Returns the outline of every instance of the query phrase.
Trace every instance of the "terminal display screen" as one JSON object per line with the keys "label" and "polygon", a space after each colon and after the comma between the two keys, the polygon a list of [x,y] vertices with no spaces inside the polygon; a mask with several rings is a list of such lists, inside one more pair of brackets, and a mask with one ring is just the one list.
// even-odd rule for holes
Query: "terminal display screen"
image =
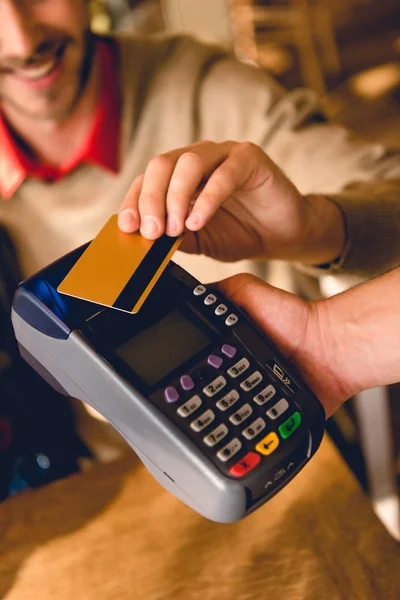
{"label": "terminal display screen", "polygon": [[154,325],[142,331],[116,349],[118,355],[148,386],[153,386],[208,345],[213,339],[178,310],[174,310],[166,315]]}

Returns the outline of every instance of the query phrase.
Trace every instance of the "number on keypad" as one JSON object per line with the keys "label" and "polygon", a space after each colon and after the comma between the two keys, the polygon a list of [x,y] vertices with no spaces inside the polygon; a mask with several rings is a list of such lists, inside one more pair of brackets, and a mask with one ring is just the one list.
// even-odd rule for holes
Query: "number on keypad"
{"label": "number on keypad", "polygon": [[265,388],[254,397],[254,401],[260,406],[264,405],[267,402],[275,396],[276,392],[276,390],[273,385],[269,385]]}
{"label": "number on keypad", "polygon": [[224,411],[225,411],[235,404],[239,399],[239,394],[236,390],[232,390],[219,401],[218,401],[216,405],[219,410]]}
{"label": "number on keypad", "polygon": [[194,412],[201,406],[202,402],[199,396],[197,395],[195,396],[194,396],[177,410],[177,412],[180,416],[184,418],[190,415]]}
{"label": "number on keypad", "polygon": [[194,431],[199,432],[206,428],[210,423],[214,421],[215,417],[215,416],[212,410],[208,410],[204,413],[194,421],[192,422],[190,426]]}
{"label": "number on keypad", "polygon": [[240,384],[241,388],[244,390],[249,391],[253,389],[255,387],[261,382],[263,378],[260,372],[256,370],[253,374]]}
{"label": "number on keypad", "polygon": [[238,425],[248,418],[249,418],[253,411],[252,407],[248,404],[246,404],[243,406],[235,413],[229,419],[232,424],[237,425]]}
{"label": "number on keypad", "polygon": [[250,440],[257,436],[259,433],[265,429],[266,425],[265,421],[260,417],[242,432],[243,436],[248,440]]}
{"label": "number on keypad", "polygon": [[203,388],[203,392],[209,397],[212,397],[217,394],[220,390],[224,388],[227,382],[225,378],[221,376],[219,376],[213,381],[208,385]]}
{"label": "number on keypad", "polygon": [[224,424],[220,424],[217,428],[213,430],[210,434],[205,437],[203,441],[207,446],[212,447],[214,446],[223,439],[225,438],[228,433],[228,427]]}
{"label": "number on keypad", "polygon": [[247,370],[250,365],[250,364],[247,358],[243,358],[230,368],[228,369],[228,373],[230,377],[235,378],[237,377],[245,371]]}

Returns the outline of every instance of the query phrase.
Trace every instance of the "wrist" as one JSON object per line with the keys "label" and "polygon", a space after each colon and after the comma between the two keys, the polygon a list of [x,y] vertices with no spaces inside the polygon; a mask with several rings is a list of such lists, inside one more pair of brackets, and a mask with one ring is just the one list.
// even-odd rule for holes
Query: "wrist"
{"label": "wrist", "polygon": [[365,377],[363,362],[364,349],[362,347],[362,332],[349,310],[349,305],[346,301],[346,293],[343,294],[344,303],[337,302],[338,296],[314,302],[314,309],[316,313],[315,319],[318,329],[317,336],[317,344],[320,354],[318,368],[323,372],[326,385],[321,400],[328,416],[332,414],[347,400],[362,389],[366,389],[359,382]]}
{"label": "wrist", "polygon": [[346,241],[345,220],[343,213],[341,209],[336,202],[322,195],[308,195],[304,198],[306,205],[307,215],[306,219],[307,225],[304,230],[299,254],[298,261],[310,265],[317,265],[329,263],[339,260],[343,253]]}
{"label": "wrist", "polygon": [[352,396],[366,389],[393,383],[400,380],[400,338],[398,334],[400,327],[400,314],[397,304],[397,294],[400,290],[400,268],[381,277],[363,283],[349,290],[318,303],[324,325],[324,335],[323,346],[335,377],[347,397]]}
{"label": "wrist", "polygon": [[326,300],[307,303],[309,312],[306,331],[302,342],[293,357],[294,361],[298,366],[306,381],[320,401],[324,408],[327,418],[331,416],[343,403],[353,395],[353,388],[342,363],[342,355],[344,343],[339,329],[335,312]]}

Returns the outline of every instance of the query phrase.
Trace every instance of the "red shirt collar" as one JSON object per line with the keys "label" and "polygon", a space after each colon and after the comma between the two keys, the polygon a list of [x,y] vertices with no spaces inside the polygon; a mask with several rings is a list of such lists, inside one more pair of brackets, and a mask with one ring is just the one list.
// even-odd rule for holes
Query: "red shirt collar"
{"label": "red shirt collar", "polygon": [[102,82],[99,102],[86,138],[80,146],[68,160],[58,167],[37,163],[24,153],[15,141],[0,113],[0,196],[5,199],[11,198],[28,176],[48,181],[57,181],[72,171],[80,164],[86,162],[98,165],[113,172],[117,172],[119,168],[120,126],[120,96],[116,66],[117,62],[117,49],[114,41],[98,40],[96,49],[100,62]]}

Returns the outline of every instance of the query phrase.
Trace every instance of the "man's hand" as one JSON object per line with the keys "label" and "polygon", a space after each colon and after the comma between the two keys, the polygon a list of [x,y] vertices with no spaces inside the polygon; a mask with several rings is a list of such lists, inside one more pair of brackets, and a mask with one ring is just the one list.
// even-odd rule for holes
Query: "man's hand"
{"label": "man's hand", "polygon": [[309,386],[322,403],[328,417],[347,399],[363,390],[400,382],[400,311],[399,307],[400,287],[400,267],[388,273],[363,283],[345,292],[314,303],[305,301],[291,294],[274,288],[249,275],[239,275],[221,282],[221,290],[235,302],[244,308],[252,319],[272,340],[281,351],[297,368]]}
{"label": "man's hand", "polygon": [[331,321],[326,310],[326,302],[307,302],[293,295],[266,284],[252,275],[238,275],[221,282],[219,286],[223,293],[244,309],[252,320],[267,334],[286,358],[294,364],[306,383],[323,404],[327,417],[337,410],[352,394],[353,390],[345,377],[348,373],[342,369],[331,350],[335,347],[335,332],[330,329]]}
{"label": "man's hand", "polygon": [[250,143],[229,142],[222,143],[201,142],[157,156],[149,164],[144,174],[135,180],[120,209],[119,225],[122,230],[128,232],[140,231],[147,239],[158,239],[164,232],[174,237],[187,231],[181,249],[187,252],[204,254],[223,261],[234,261],[245,258],[277,258],[315,264],[332,261],[341,253],[344,243],[344,226],[340,209],[331,201],[321,196],[303,197],[289,180],[259,147]]}

